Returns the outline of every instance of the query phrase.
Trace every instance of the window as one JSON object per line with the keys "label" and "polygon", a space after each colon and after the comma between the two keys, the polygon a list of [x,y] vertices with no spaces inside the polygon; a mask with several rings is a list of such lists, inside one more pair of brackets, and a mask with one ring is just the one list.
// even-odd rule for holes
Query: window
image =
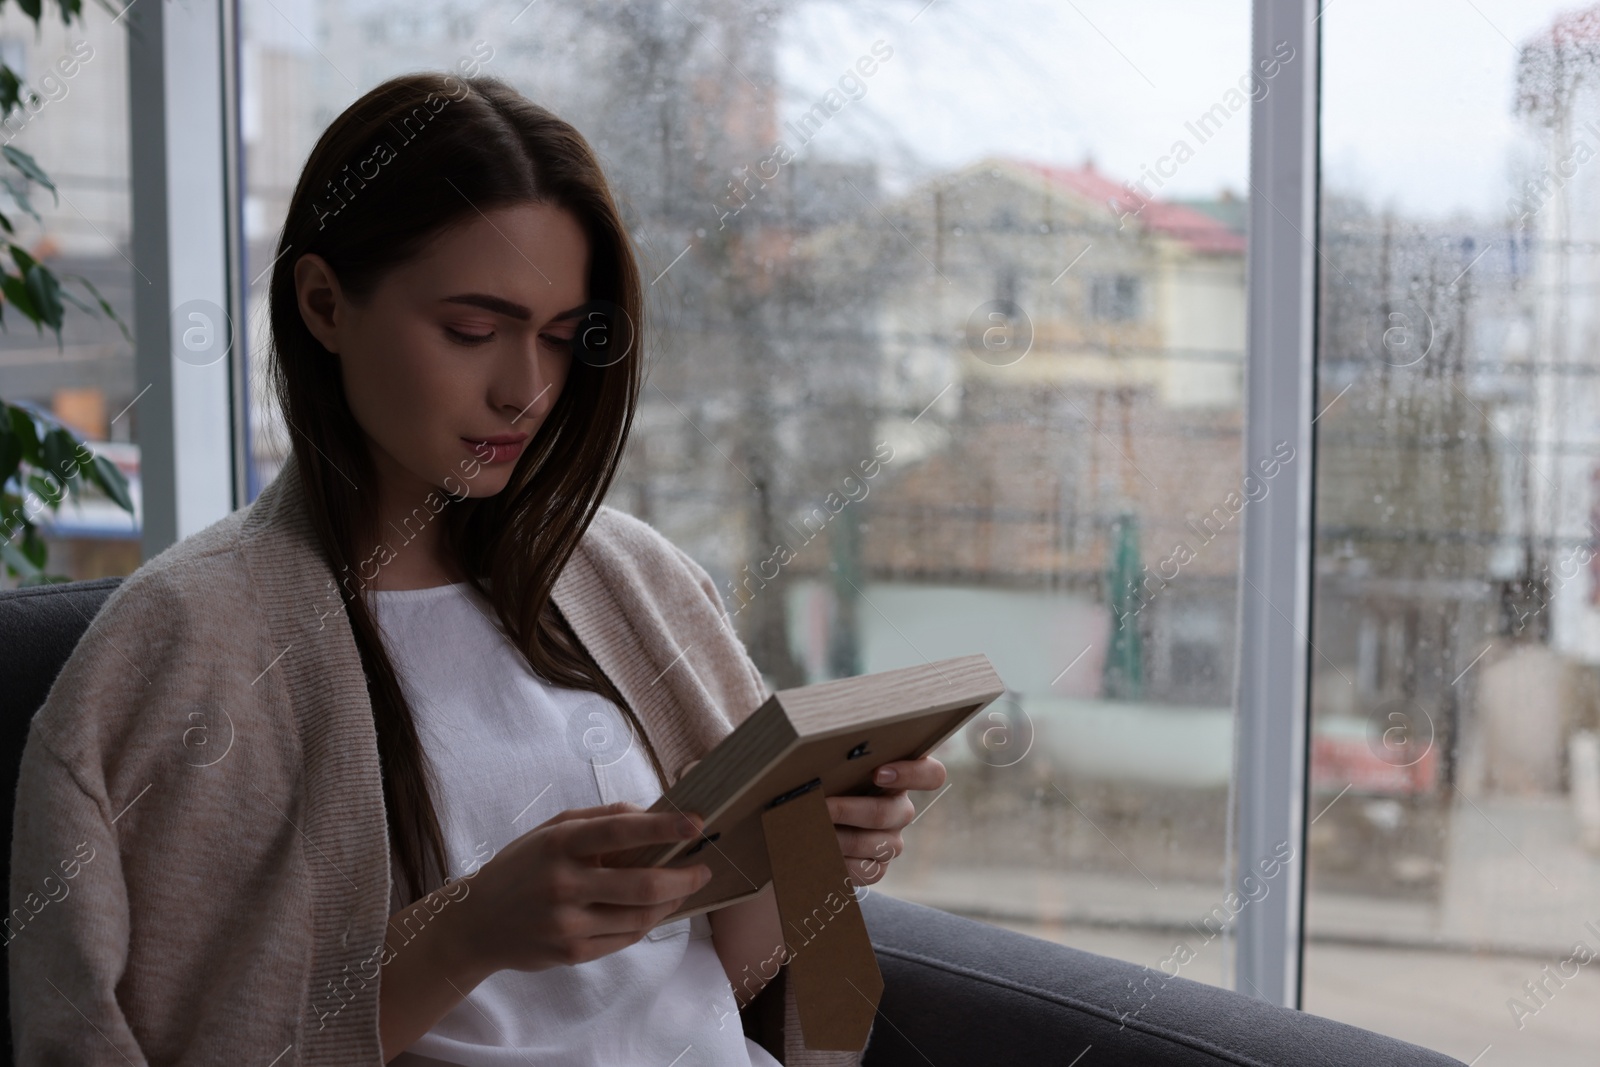
{"label": "window", "polygon": [[1142,287],[1140,278],[1133,275],[1113,275],[1092,277],[1090,284],[1090,315],[1095,320],[1111,322],[1132,322],[1140,317]]}
{"label": "window", "polygon": [[1466,1062],[1576,1064],[1593,1060],[1594,983],[1573,958],[1579,944],[1600,951],[1593,908],[1600,879],[1600,764],[1596,763],[1600,620],[1591,592],[1600,443],[1595,433],[1595,238],[1600,232],[1600,138],[1594,126],[1600,18],[1564,3],[1393,4],[1342,0],[1324,14],[1319,316],[1313,711],[1305,1007],[1442,1050]]}
{"label": "window", "polygon": [[[651,19],[615,19],[609,7],[538,4],[515,13],[486,5],[422,26],[398,3],[367,4],[360,19],[314,19],[265,0],[243,2],[248,280],[263,275],[294,178],[323,123],[359,93],[391,74],[492,51],[483,67],[575,123],[600,150],[645,257],[655,355],[631,449],[609,501],[653,523],[710,571],[753,657],[775,687],[984,651],[1011,692],[945,748],[950,795],[924,796],[909,860],[891,869],[884,891],[1158,965],[1172,950],[1170,935],[1224,900],[1240,520],[1226,503],[1239,482],[1245,299],[1243,219],[1193,205],[1237,205],[1246,190],[1247,118],[1224,107],[1199,154],[1140,209],[1131,186],[1182,136],[1197,100],[1217,100],[1250,69],[1248,3],[1167,4],[1158,35],[1127,5],[797,6],[765,21],[731,5],[664,4]],[[282,464],[289,444],[259,386],[252,399],[257,486]],[[1104,114],[1054,104],[996,123],[997,99],[1072,100],[1091,94],[1125,104]],[[1228,982],[1227,952],[1212,941],[1183,976]],[[1223,508],[1209,533],[1185,524]],[[1160,94],[1143,76],[1163,69]]]}
{"label": "window", "polygon": [[[29,199],[43,221],[35,221],[9,193],[0,194],[4,212],[17,228],[16,240],[53,269],[73,295],[94,305],[91,297],[67,275],[86,277],[132,329],[134,276],[129,261],[131,232],[125,27],[103,9],[90,6],[68,28],[50,11],[38,27],[14,10],[0,15],[0,53],[38,95],[38,105],[13,114],[0,129],[0,143],[31,154],[59,188],[59,201],[36,185]],[[137,510],[140,500],[139,399],[143,383],[136,382],[132,347],[114,322],[67,305],[60,349],[52,332],[34,332],[19,313],[7,314],[0,338],[0,397],[61,423],[124,472]],[[37,521],[48,545],[47,574],[81,579],[129,573],[140,561],[137,521],[101,494],[86,491],[79,500],[68,499],[55,514],[40,509]]]}

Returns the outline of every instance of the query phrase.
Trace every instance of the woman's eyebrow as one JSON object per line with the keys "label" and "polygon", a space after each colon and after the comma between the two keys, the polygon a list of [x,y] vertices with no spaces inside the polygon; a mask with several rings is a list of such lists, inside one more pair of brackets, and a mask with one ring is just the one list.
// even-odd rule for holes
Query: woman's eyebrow
{"label": "woman's eyebrow", "polygon": [[[479,293],[466,293],[443,298],[442,302],[463,304],[480,307],[490,311],[523,321],[529,321],[534,315],[528,307],[500,297]],[[555,314],[551,321],[564,321],[578,316],[585,308],[581,305]]]}

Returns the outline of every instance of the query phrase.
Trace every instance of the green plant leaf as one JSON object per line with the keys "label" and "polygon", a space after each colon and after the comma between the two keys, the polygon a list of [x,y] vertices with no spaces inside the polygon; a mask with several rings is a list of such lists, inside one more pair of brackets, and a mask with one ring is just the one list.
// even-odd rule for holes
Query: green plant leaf
{"label": "green plant leaf", "polygon": [[67,494],[62,482],[49,480],[43,474],[35,472],[29,474],[27,479],[29,487],[53,510],[58,507]]}
{"label": "green plant leaf", "polygon": [[57,205],[59,207],[59,197],[55,185],[44,171],[38,165],[31,155],[9,145],[0,146],[0,154],[29,179],[47,188],[51,191]]}
{"label": "green plant leaf", "polygon": [[23,530],[20,545],[23,556],[32,563],[38,571],[43,569],[48,559],[48,547],[40,533],[37,526],[30,524]]}
{"label": "green plant leaf", "polygon": [[[94,297],[103,313],[119,326],[121,333],[131,346],[134,342],[133,337],[127,325],[118,315],[110,303],[86,277],[76,274],[67,274],[62,276],[63,279],[80,283]],[[81,307],[76,298],[66,290],[62,290],[61,295]]]}
{"label": "green plant leaf", "polygon": [[39,332],[42,336],[43,325],[39,314],[32,304],[32,299],[22,278],[8,274],[0,274],[0,294],[39,328]]}
{"label": "green plant leaf", "polygon": [[131,515],[135,512],[127,482],[121,471],[109,460],[104,456],[96,455],[86,470],[94,481],[116,504]]}
{"label": "green plant leaf", "polygon": [[42,4],[41,0],[17,0],[18,5],[29,18],[37,24],[40,20],[42,11]]}
{"label": "green plant leaf", "polygon": [[[32,204],[27,190],[26,183],[18,182],[9,175],[2,175],[0,179],[0,184],[18,205],[23,210],[42,224],[43,221],[37,210]],[[9,223],[6,228],[10,230]]]}
{"label": "green plant leaf", "polygon": [[23,462],[33,465],[38,465],[42,462],[37,428],[32,415],[26,410],[15,405],[8,405],[9,409],[11,426],[20,448]]}
{"label": "green plant leaf", "polygon": [[46,433],[41,443],[42,466],[54,476],[66,481],[78,476],[86,461],[79,454],[80,445],[76,437],[63,427],[52,427]]}
{"label": "green plant leaf", "polygon": [[0,401],[0,486],[6,486],[18,473],[22,459],[22,446],[11,424],[11,420],[5,406]]}
{"label": "green plant leaf", "polygon": [[59,294],[62,299],[88,314],[95,314],[95,309],[69,290],[63,288]]}
{"label": "green plant leaf", "polygon": [[22,104],[23,85],[21,80],[13,70],[7,66],[0,64],[0,117],[7,116],[14,110]]}
{"label": "green plant leaf", "polygon": [[60,285],[53,272],[41,264],[36,264],[25,271],[25,288],[44,322],[57,334],[58,350],[64,346],[61,331],[64,309],[60,296]]}

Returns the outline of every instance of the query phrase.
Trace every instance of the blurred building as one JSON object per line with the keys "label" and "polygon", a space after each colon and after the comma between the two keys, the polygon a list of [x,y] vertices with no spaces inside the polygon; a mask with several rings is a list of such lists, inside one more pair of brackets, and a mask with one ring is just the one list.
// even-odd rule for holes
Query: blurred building
{"label": "blurred building", "polygon": [[[1031,619],[996,641],[1045,641],[1027,660],[1046,675],[1028,686],[1040,695],[1099,697],[1101,668],[1114,624],[1106,588],[1114,526],[1125,515],[1136,516],[1145,570],[1129,622],[1144,631],[1148,700],[1221,707],[1230,704],[1239,526],[1244,305],[1244,236],[1217,219],[1187,206],[1144,200],[1091,164],[1069,169],[1011,159],[987,159],[925,183],[882,207],[887,218],[928,260],[905,256],[908,276],[883,289],[878,323],[885,341],[884,404],[884,436],[897,442],[897,458],[871,515],[863,550],[865,571],[875,581],[918,584],[927,596],[945,585],[1017,605],[1018,597],[1048,603],[1053,620],[1042,629]],[[1053,684],[1050,677],[1087,646],[1084,661]]]}

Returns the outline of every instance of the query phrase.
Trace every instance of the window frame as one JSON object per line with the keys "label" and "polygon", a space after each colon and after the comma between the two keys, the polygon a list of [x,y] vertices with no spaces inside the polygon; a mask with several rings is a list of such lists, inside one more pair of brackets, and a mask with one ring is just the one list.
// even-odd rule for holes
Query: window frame
{"label": "window frame", "polygon": [[1259,63],[1279,40],[1293,42],[1297,57],[1273,81],[1271,91],[1252,103],[1247,271],[1246,390],[1244,472],[1284,441],[1296,450],[1274,479],[1272,492],[1247,509],[1242,534],[1234,778],[1235,882],[1262,878],[1261,864],[1284,844],[1293,845],[1293,858],[1280,873],[1282,882],[1238,915],[1235,989],[1278,1005],[1301,1006],[1308,785],[1313,542],[1314,430],[1316,403],[1316,329],[1320,55],[1320,0],[1254,0],[1252,54]]}
{"label": "window frame", "polygon": [[[133,266],[139,278],[134,299],[135,375],[140,389],[138,427],[142,497],[141,549],[144,560],[227,515],[242,502],[240,490],[243,377],[234,324],[241,308],[237,131],[237,8],[226,0],[184,5],[150,4],[129,7],[127,37]],[[183,324],[199,321],[227,343],[223,355],[205,363],[180,358]]]}

